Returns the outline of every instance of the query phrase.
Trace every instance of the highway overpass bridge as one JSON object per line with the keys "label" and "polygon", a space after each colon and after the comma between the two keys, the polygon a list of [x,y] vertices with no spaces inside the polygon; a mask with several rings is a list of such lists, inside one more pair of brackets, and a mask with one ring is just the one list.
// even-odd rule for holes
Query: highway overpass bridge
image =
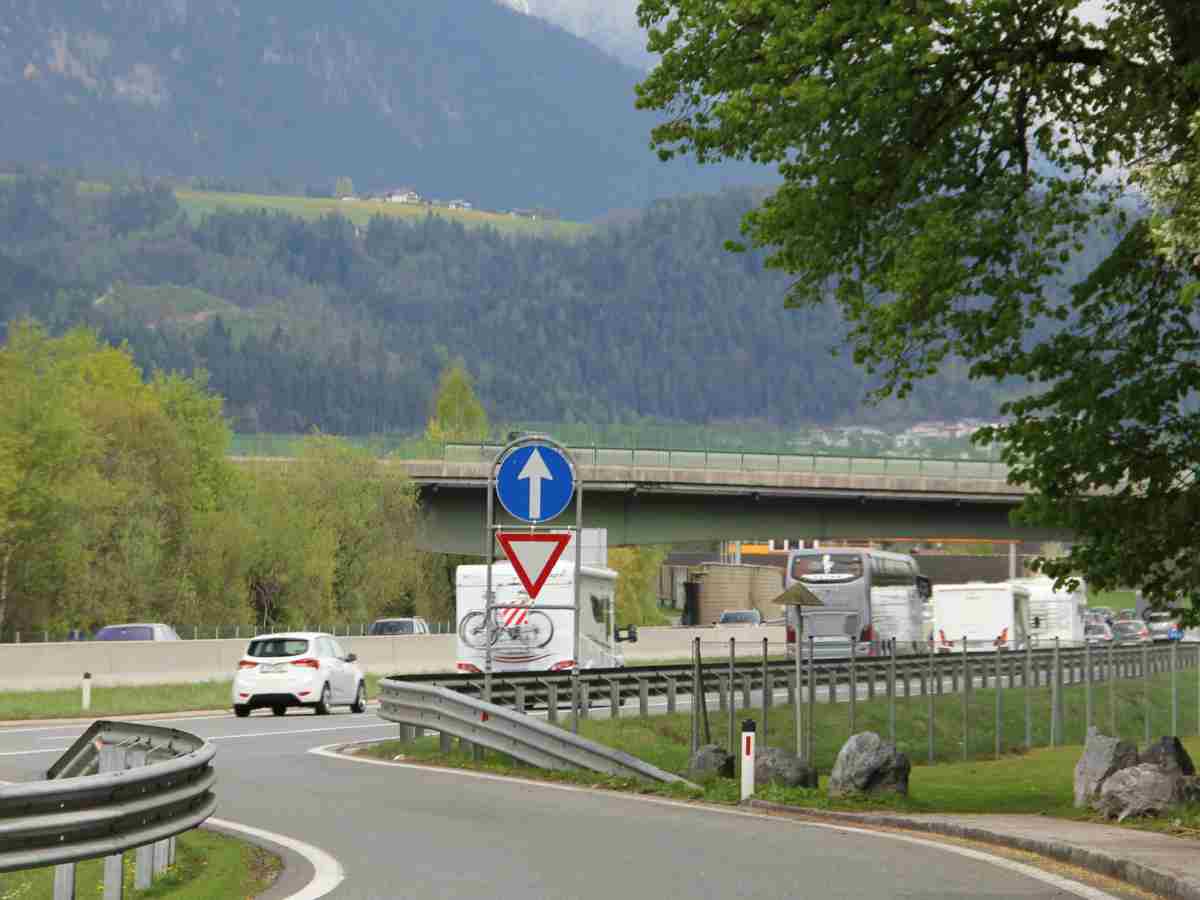
{"label": "highway overpass bridge", "polygon": [[[1024,498],[1025,490],[1007,484],[1007,468],[1001,463],[981,461],[602,448],[570,448],[584,486],[584,525],[608,529],[609,546],[708,540],[798,536],[807,539],[847,539],[880,537],[957,538],[1038,541],[1070,539],[1068,532],[1013,526],[1008,515]],[[440,458],[408,459],[388,457],[388,465],[407,474],[418,487],[430,520],[428,547],[447,552],[482,553],[487,475],[499,446],[451,444],[444,447]],[[244,465],[287,465],[288,459],[239,457]],[[559,519],[565,524],[574,524],[573,507]]]}

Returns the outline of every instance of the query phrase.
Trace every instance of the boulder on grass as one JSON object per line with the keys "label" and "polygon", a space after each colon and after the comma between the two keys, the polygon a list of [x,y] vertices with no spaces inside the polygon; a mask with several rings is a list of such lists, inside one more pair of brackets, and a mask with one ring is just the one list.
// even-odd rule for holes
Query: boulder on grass
{"label": "boulder on grass", "polygon": [[1139,754],[1139,762],[1156,765],[1167,772],[1173,772],[1183,776],[1192,776],[1196,774],[1195,768],[1192,760],[1177,736],[1164,736],[1158,741],[1152,744]]}
{"label": "boulder on grass", "polygon": [[695,780],[700,781],[717,777],[733,777],[735,768],[734,757],[723,748],[714,744],[701,745],[690,759],[688,769],[689,776]]}
{"label": "boulder on grass", "polygon": [[771,747],[756,748],[755,757],[755,786],[773,784],[789,787],[817,788],[818,784],[817,770],[801,761],[796,754],[783,749]]}
{"label": "boulder on grass", "polygon": [[1136,745],[1103,735],[1094,726],[1089,729],[1084,751],[1075,768],[1074,781],[1074,806],[1082,809],[1095,802],[1106,780],[1117,772],[1136,765],[1139,761]]}
{"label": "boulder on grass", "polygon": [[864,732],[852,736],[844,745],[838,755],[828,786],[829,796],[836,797],[857,794],[893,793],[907,795],[911,764],[906,755],[898,751],[894,743],[883,741],[879,735],[873,732]]}
{"label": "boulder on grass", "polygon": [[1145,763],[1115,772],[1104,781],[1094,805],[1104,816],[1122,821],[1127,817],[1161,813],[1179,800],[1183,777],[1178,773],[1167,771],[1155,764]]}

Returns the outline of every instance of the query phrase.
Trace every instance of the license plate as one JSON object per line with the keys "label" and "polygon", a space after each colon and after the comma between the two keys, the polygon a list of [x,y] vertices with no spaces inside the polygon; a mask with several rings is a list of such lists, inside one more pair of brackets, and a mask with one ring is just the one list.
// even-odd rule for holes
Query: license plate
{"label": "license plate", "polygon": [[265,673],[281,673],[287,671],[287,664],[278,663],[276,664],[266,664],[261,666],[261,671]]}

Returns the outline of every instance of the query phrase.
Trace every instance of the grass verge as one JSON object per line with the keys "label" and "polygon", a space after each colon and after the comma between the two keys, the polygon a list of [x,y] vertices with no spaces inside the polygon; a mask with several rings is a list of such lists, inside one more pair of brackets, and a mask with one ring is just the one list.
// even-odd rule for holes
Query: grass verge
{"label": "grass verge", "polygon": [[[202,830],[193,830],[177,840],[176,863],[147,891],[134,890],[135,854],[128,851],[124,857],[124,896],[128,898],[159,898],[173,900],[228,900],[254,897],[266,890],[279,874],[282,864],[278,857],[260,848],[229,837]],[[53,896],[53,868],[43,868],[0,875],[0,900],[50,900]],[[80,897],[97,897],[103,894],[103,860],[90,860],[78,864],[76,872],[76,894]]]}
{"label": "grass verge", "polygon": [[[109,687],[92,687],[91,709],[85,712],[81,707],[81,692],[79,688],[41,691],[0,691],[0,721],[19,721],[33,719],[69,719],[84,718],[99,719],[108,717],[147,714],[166,714],[194,711],[231,709],[231,679],[177,684]],[[373,699],[378,695],[377,687],[380,675],[367,674],[368,696]]]}

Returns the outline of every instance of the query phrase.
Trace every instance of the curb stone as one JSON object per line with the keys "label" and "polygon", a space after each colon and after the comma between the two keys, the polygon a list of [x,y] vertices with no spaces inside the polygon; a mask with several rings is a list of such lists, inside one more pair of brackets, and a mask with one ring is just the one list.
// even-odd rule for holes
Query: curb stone
{"label": "curb stone", "polygon": [[[814,809],[787,805],[752,798],[743,804],[749,807],[799,818],[860,825],[875,825],[965,839],[1030,852],[1128,883],[1161,896],[1181,900],[1200,900],[1200,878],[1183,878],[1173,873],[1106,852],[1067,842],[1000,832],[975,825],[944,820],[924,820],[888,813],[859,813]],[[1163,840],[1174,840],[1168,835],[1160,835]]]}

